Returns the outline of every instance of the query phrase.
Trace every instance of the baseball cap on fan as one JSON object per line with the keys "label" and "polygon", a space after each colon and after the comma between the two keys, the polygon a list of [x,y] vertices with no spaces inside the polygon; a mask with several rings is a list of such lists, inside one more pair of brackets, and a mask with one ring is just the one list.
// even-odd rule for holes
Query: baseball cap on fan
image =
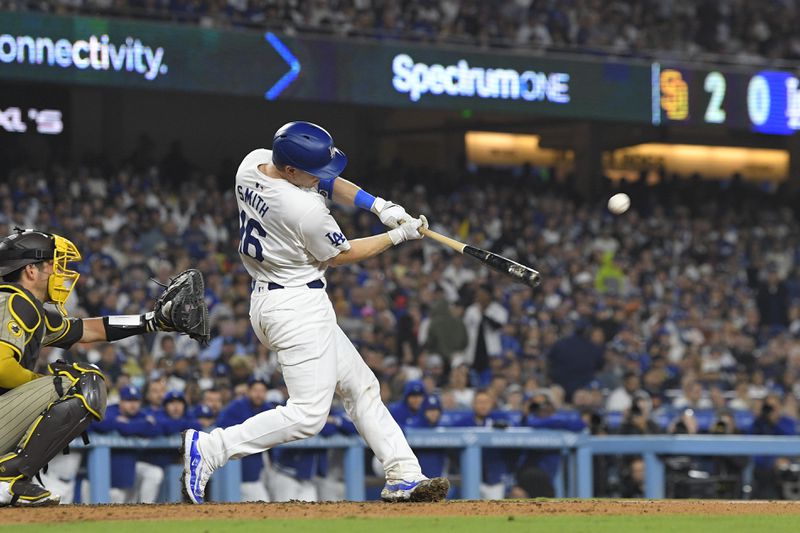
{"label": "baseball cap on fan", "polygon": [[313,123],[302,121],[295,121],[284,125],[274,134],[272,149],[273,164],[277,166],[291,166],[321,179],[331,179],[337,177],[347,165],[348,160],[345,154],[336,147],[330,134],[323,128]]}
{"label": "baseball cap on fan", "polygon": [[404,387],[404,391],[403,392],[404,396],[419,395],[425,395],[425,391],[423,381],[418,380],[407,381]]}
{"label": "baseball cap on fan", "polygon": [[438,396],[434,395],[430,395],[425,398],[423,405],[423,410],[442,410],[441,402]]}
{"label": "baseball cap on fan", "polygon": [[180,401],[186,404],[187,402],[184,394],[180,391],[172,390],[167,392],[164,396],[162,400],[162,405],[164,406],[168,403],[175,401]]}
{"label": "baseball cap on fan", "polygon": [[193,410],[193,416],[196,418],[215,418],[214,414],[210,407],[204,404],[198,404]]}
{"label": "baseball cap on fan", "polygon": [[133,401],[142,399],[141,391],[136,387],[131,385],[121,388],[119,394],[121,400],[126,401]]}

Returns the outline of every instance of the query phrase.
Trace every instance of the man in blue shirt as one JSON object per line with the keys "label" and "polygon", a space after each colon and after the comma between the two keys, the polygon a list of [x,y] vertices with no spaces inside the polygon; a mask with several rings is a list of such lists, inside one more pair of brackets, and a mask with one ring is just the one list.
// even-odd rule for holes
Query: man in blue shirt
{"label": "man in blue shirt", "polygon": [[155,412],[155,416],[158,423],[161,427],[162,434],[166,436],[176,435],[187,429],[195,429],[199,430],[202,428],[198,422],[187,410],[187,402],[182,392],[173,390],[166,393],[162,401],[162,409]]}
{"label": "man in blue shirt", "polygon": [[[274,404],[266,401],[268,386],[265,380],[257,378],[251,378],[248,383],[248,388],[246,396],[234,400],[221,411],[217,420],[217,427],[224,428],[239,424],[261,412],[275,408]],[[264,470],[264,461],[262,453],[245,456],[241,460],[242,475],[241,492],[241,501],[262,501],[269,502],[270,498],[263,478]]]}
{"label": "man in blue shirt", "polygon": [[[447,450],[440,448],[414,448],[414,451],[420,463],[421,468],[424,475],[430,478],[441,477],[445,475],[446,464],[447,460]],[[420,414],[412,423],[407,426],[410,428],[432,428],[440,426],[442,415],[442,409],[439,396],[431,395],[426,397],[423,403]]]}
{"label": "man in blue shirt", "polygon": [[[165,393],[162,400],[162,405],[160,409],[151,410],[147,413],[154,417],[159,428],[160,434],[165,436],[176,435],[187,429],[201,429],[200,423],[187,411],[187,403],[183,392],[173,390]],[[179,463],[180,457],[174,450],[152,450],[143,455],[141,459],[148,464],[163,468],[171,464]]]}
{"label": "man in blue shirt", "polygon": [[204,404],[198,404],[191,409],[192,416],[198,423],[198,424],[203,431],[208,431],[216,425],[216,417],[210,407]]}
{"label": "man in blue shirt", "polygon": [[[321,464],[319,476],[316,480],[317,494],[318,501],[340,501],[345,499],[346,491],[344,480],[344,448],[331,448],[324,452],[326,459]],[[333,406],[326,424],[322,429],[326,431],[333,427],[338,434],[349,436],[357,434],[357,428],[342,406]]]}
{"label": "man in blue shirt", "polygon": [[[164,475],[164,469],[140,460],[140,451],[128,449],[118,449],[111,452],[111,484],[110,499],[112,503],[154,503],[157,498]],[[123,436],[154,437],[161,435],[161,429],[154,416],[143,412],[141,391],[136,386],[127,386],[120,390],[120,400],[118,404],[108,406],[104,419],[91,426],[89,430],[101,433],[116,432]]]}
{"label": "man in blue shirt", "polygon": [[[506,487],[505,481],[509,474],[511,466],[511,456],[501,449],[495,449],[487,448],[482,451],[482,481],[480,487],[480,494],[482,499],[505,499]],[[475,394],[473,401],[473,412],[453,420],[453,426],[464,427],[480,427],[504,429],[514,424],[510,416],[506,413],[495,411],[496,399],[491,393],[484,389],[479,389]]]}
{"label": "man in blue shirt", "polygon": [[[319,500],[318,481],[328,475],[328,460],[327,449],[306,449],[277,447],[271,450],[272,467],[268,474],[267,484],[273,501],[280,502],[293,500],[314,502]],[[340,430],[330,415],[320,432],[319,436],[326,437],[335,434]]]}
{"label": "man in blue shirt", "polygon": [[420,416],[422,404],[425,397],[425,390],[423,382],[419,380],[412,380],[405,384],[401,400],[390,405],[389,410],[394,419],[402,429],[411,424]]}
{"label": "man in blue shirt", "polygon": [[[517,487],[526,491],[527,497],[553,497],[555,493],[554,481],[557,473],[561,466],[561,454],[554,450],[543,450],[527,449],[522,451],[518,460],[518,465],[515,469],[517,476]],[[536,394],[529,402],[526,407],[522,424],[529,427],[539,429],[581,432],[587,427],[578,411],[557,411],[547,395],[543,394]]]}

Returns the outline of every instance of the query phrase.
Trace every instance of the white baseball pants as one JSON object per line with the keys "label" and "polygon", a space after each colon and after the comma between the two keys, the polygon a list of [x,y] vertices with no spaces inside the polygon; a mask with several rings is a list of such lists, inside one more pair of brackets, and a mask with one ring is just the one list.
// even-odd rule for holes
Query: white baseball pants
{"label": "white baseball pants", "polygon": [[292,476],[277,469],[273,469],[268,473],[267,482],[270,492],[273,496],[275,502],[285,502],[293,500],[300,501],[314,502],[318,501],[318,494],[316,484],[311,480],[299,480]]}
{"label": "white baseball pants", "polygon": [[240,486],[240,502],[269,502],[271,501],[265,485],[261,480],[248,482],[242,482]]}
{"label": "white baseball pants", "polygon": [[276,352],[289,395],[287,405],[257,414],[239,425],[216,429],[198,442],[199,451],[212,468],[218,468],[229,460],[264,451],[280,444],[316,435],[326,422],[335,391],[341,396],[345,408],[362,436],[381,462],[387,479],[412,481],[422,478],[419,464],[399,427],[381,400],[378,381],[339,326],[329,298],[324,290],[301,287],[267,290],[265,283],[257,283],[251,298],[251,323],[260,341]]}
{"label": "white baseball pants", "polygon": [[158,499],[160,488],[164,478],[164,471],[161,467],[146,462],[136,461],[136,500],[140,503],[154,503]]}
{"label": "white baseball pants", "polygon": [[164,470],[159,466],[141,461],[137,461],[135,465],[135,479],[134,486],[127,489],[116,488],[112,487],[109,493],[109,499],[111,503],[155,503],[158,498],[160,489],[164,476]]}
{"label": "white baseball pants", "polygon": [[345,500],[346,492],[346,487],[343,481],[327,476],[329,477],[319,477],[315,480],[317,489],[318,501],[341,501]]}
{"label": "white baseball pants", "polygon": [[505,498],[506,487],[504,483],[490,484],[480,483],[480,498],[483,500],[500,500]]}
{"label": "white baseball pants", "polygon": [[68,455],[59,454],[49,462],[47,473],[41,475],[42,481],[44,486],[53,493],[61,496],[61,504],[72,504],[74,501],[76,479],[80,466],[83,454],[80,450],[72,449]]}

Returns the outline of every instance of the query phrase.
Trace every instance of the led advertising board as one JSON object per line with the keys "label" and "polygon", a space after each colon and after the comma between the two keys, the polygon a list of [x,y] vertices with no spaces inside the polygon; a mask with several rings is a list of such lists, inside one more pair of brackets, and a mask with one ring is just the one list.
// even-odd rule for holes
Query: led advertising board
{"label": "led advertising board", "polygon": [[291,99],[397,107],[507,112],[516,114],[646,122],[650,116],[650,94],[647,88],[650,78],[649,66],[602,59],[568,60],[541,55],[455,50],[411,44],[295,37],[251,31],[223,31],[159,23],[21,13],[0,13],[0,79],[206,92],[220,94],[260,96],[269,100]]}
{"label": "led advertising board", "polygon": [[800,81],[796,74],[778,70],[650,63],[600,56],[576,59],[532,52],[490,51],[385,41],[287,36],[268,32],[216,30],[153,22],[8,12],[0,13],[0,80],[32,81],[250,96],[274,100],[299,100],[415,109],[464,110],[525,116],[631,122],[660,125],[712,125],[769,134],[789,135],[800,129]]}

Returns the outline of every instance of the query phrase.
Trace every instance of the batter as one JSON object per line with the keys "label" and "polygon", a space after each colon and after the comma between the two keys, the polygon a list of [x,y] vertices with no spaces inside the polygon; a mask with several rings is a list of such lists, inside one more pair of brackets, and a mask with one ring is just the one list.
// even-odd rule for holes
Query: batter
{"label": "batter", "polygon": [[[379,397],[379,382],[337,324],[335,313],[326,292],[324,274],[328,267],[349,264],[373,257],[402,242],[423,238],[418,229],[428,226],[424,216],[414,219],[400,206],[371,195],[339,176],[348,161],[325,129],[308,122],[290,122],[276,131],[272,151],[258,148],[246,156],[237,170],[235,188],[240,214],[240,257],[254,281],[250,311],[251,323],[260,341],[276,352],[289,394],[287,405],[255,415],[244,423],[209,433],[187,430],[183,436],[182,454],[184,458],[183,484],[185,495],[194,503],[203,503],[205,487],[211,473],[230,460],[261,452],[280,444],[318,434],[328,417],[334,393],[338,393],[358,430],[383,465],[387,482],[380,495],[385,501],[437,501],[444,498],[450,486],[445,478],[426,479],[402,432]],[[325,205],[325,198],[371,210],[392,230],[385,233],[349,242]]]}

